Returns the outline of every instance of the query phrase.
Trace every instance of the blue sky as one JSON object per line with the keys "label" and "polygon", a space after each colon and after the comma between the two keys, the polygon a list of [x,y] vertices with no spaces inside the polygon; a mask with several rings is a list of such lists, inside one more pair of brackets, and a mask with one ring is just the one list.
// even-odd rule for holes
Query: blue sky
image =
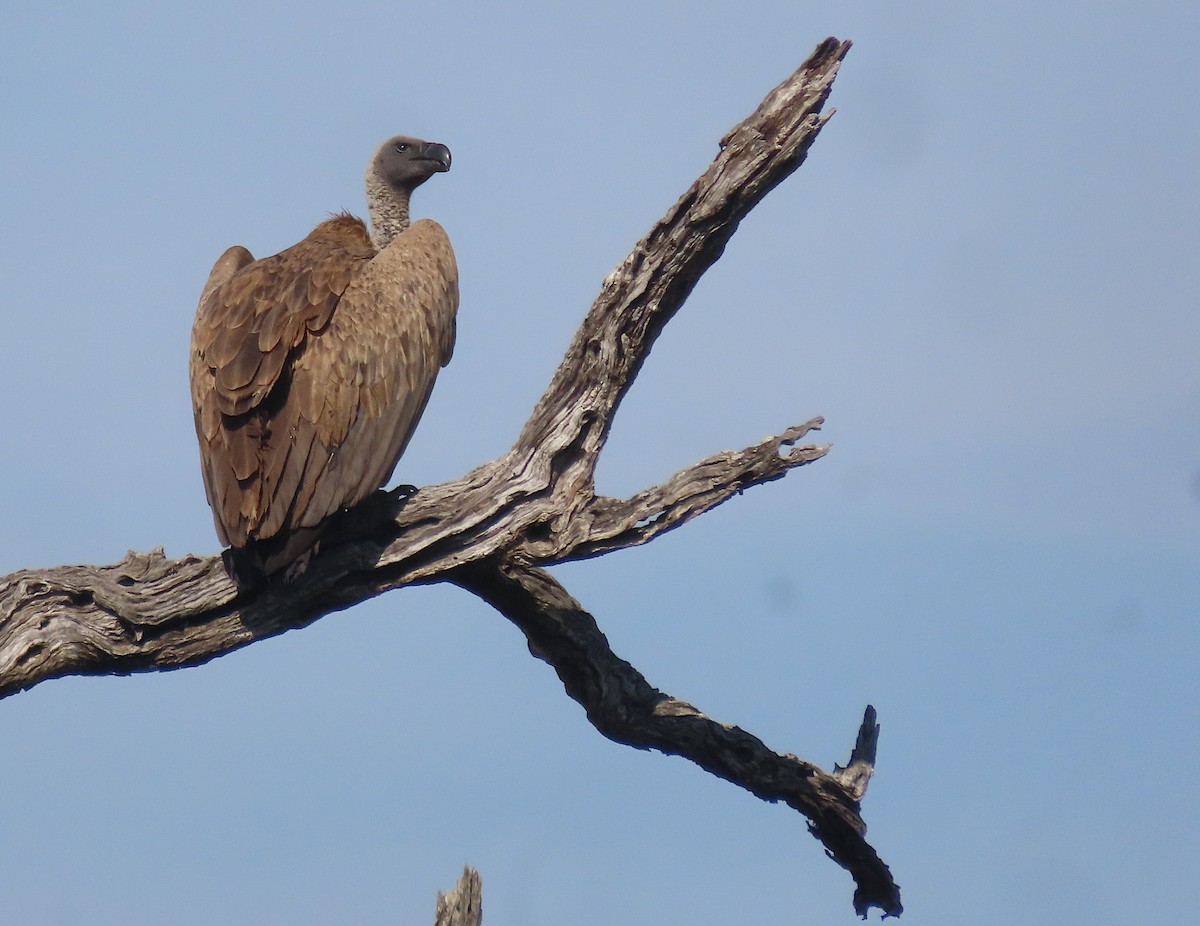
{"label": "blue sky", "polygon": [[[830,101],[838,109],[803,168],[756,209],[659,342],[621,411],[600,469],[601,491],[629,494],[716,450],[743,446],[820,413],[832,454],[645,547],[555,571],[652,683],[825,768],[846,757],[864,704],[876,704],[883,727],[878,773],[864,805],[872,842],[897,874],[911,923],[1157,923],[1190,908],[1199,855],[1200,454],[1199,315],[1200,9],[1193,4],[800,4],[612,3],[582,12],[556,5],[300,3],[175,9],[148,3],[29,5],[7,12],[0,57],[3,318],[0,570],[119,559],[127,549],[217,552],[198,471],[186,385],[186,344],[196,297],[214,258],[235,242],[262,256],[292,244],[330,211],[364,209],[360,174],[375,143],[399,131],[444,141],[455,167],[420,190],[413,209],[446,225],[464,279],[458,345],[396,478],[419,484],[453,478],[511,443],[605,275],[707,164],[720,137],[829,34],[855,40]],[[604,741],[507,622],[463,592],[407,589],[193,670],[131,678],[55,680],[1,704],[0,894],[7,919],[19,924],[431,923],[433,898],[468,861],[482,870],[488,924],[852,922],[851,885],[789,810],[762,803],[680,761]]]}

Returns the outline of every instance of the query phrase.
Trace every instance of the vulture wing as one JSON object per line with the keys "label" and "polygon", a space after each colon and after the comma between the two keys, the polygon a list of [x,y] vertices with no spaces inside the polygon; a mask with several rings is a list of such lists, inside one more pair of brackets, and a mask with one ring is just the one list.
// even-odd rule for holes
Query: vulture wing
{"label": "vulture wing", "polygon": [[[362,221],[345,214],[320,224],[305,240],[275,256],[254,262],[243,248],[231,248],[218,260],[202,296],[193,330],[191,368],[193,404],[206,490],[221,542],[239,549],[274,540],[260,566],[267,573],[284,567],[317,538],[316,526],[339,509],[358,503],[388,480],[427,402],[438,369],[451,358],[458,301],[457,268],[445,231],[429,219],[415,222],[377,254]],[[297,550],[285,542],[293,531],[313,536]]]}

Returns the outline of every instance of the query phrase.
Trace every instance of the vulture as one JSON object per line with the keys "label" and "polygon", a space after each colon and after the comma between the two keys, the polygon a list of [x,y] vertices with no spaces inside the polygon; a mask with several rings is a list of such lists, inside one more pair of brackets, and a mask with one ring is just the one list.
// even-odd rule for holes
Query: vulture
{"label": "vulture", "polygon": [[365,176],[370,225],[345,212],[322,222],[303,240],[275,255],[256,260],[244,246],[230,247],[216,262],[203,289],[192,330],[189,375],[204,485],[229,570],[241,586],[252,586],[277,572],[289,577],[304,569],[332,515],[360,502],[388,482],[424,410],[439,370],[451,360],[459,295],[457,265],[449,240],[441,226],[428,218],[409,223],[411,192],[435,173],[449,170],[452,156],[445,145],[400,135],[381,144],[372,157]]}

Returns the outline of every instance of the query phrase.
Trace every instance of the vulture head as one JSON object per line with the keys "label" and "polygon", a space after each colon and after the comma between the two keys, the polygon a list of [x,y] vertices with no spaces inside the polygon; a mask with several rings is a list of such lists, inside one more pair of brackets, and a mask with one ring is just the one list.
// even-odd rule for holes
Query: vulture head
{"label": "vulture head", "polygon": [[396,136],[383,143],[376,151],[372,159],[372,167],[392,188],[412,190],[435,173],[449,171],[451,164],[451,153],[445,145],[406,136]]}
{"label": "vulture head", "polygon": [[378,146],[366,171],[366,186],[372,230],[372,239],[376,247],[381,250],[409,225],[409,200],[413,190],[435,173],[449,171],[451,164],[451,153],[445,145],[407,136],[395,136]]}

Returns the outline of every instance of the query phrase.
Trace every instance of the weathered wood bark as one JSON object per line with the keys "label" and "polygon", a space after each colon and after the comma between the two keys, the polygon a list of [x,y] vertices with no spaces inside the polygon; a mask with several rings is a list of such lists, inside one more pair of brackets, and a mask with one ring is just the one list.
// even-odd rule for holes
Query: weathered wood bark
{"label": "weathered wood bark", "polygon": [[477,871],[467,866],[453,890],[444,894],[439,892],[436,903],[435,926],[480,926],[482,921],[481,878]]}
{"label": "weathered wood bark", "polygon": [[886,867],[866,840],[859,804],[873,770],[878,729],[874,708],[868,707],[847,769],[836,768],[833,776],[794,755],[777,754],[749,732],[710,719],[692,705],[655,689],[636,668],[613,653],[593,617],[543,569],[509,562],[462,567],[453,579],[493,605],[524,632],[532,653],[552,665],[569,695],[585,708],[589,721],[605,736],[621,744],[678,755],[770,802],[784,802],[808,817],[810,831],[822,841],[831,857],[850,870],[857,883],[854,904],[862,915],[881,898],[893,896],[895,903],[888,913],[900,914],[898,891]]}
{"label": "weathered wood bark", "polygon": [[382,493],[342,518],[301,580],[239,595],[217,556],[168,559],[160,552],[130,553],[119,564],[22,571],[0,579],[0,697],[67,674],[118,674],[198,664],[265,637],[308,625],[324,615],[402,585],[453,582],[489,601],[525,633],[534,652],[551,664],[602,734],[619,742],[679,755],[769,801],[783,801],[806,815],[811,830],[856,880],[855,907],[863,916],[874,905],[891,915],[901,913],[899,891],[887,868],[865,840],[859,805],[874,765],[875,713],[869,708],[850,765],[831,775],[793,756],[775,753],[746,731],[711,721],[693,707],[655,690],[634,668],[614,655],[591,617],[541,568],[647,542],[752,486],[773,480],[824,455],[828,448],[796,443],[821,424],[819,417],[741,451],[718,453],[625,500],[596,495],[593,475],[615,413],[657,337],[755,204],[800,165],[829,115],[821,112],[849,43],[828,39],[747,118],[725,135],[715,160],[607,279],[516,443],[505,454],[448,483],[423,488],[407,499]]}

